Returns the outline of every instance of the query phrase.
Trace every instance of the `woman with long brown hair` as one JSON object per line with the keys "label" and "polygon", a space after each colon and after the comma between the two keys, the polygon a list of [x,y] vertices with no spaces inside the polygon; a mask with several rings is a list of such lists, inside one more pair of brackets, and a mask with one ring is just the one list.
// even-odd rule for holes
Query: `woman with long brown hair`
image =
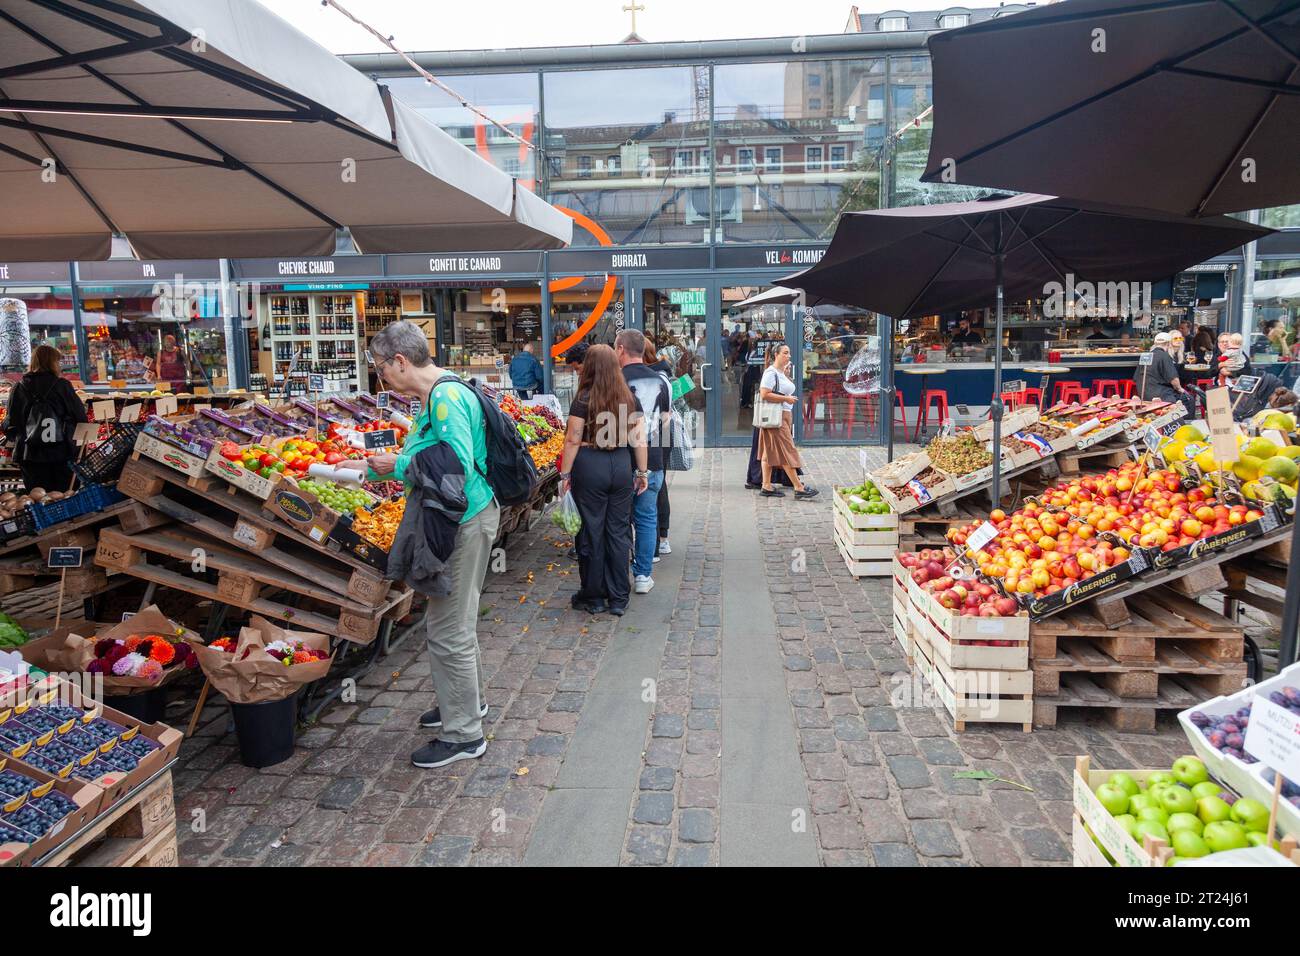
{"label": "woman with long brown hair", "polygon": [[631,520],[633,497],[648,488],[647,453],[644,426],[639,408],[624,378],[614,350],[606,345],[592,345],[586,353],[576,395],[570,408],[560,469],[562,495],[571,489],[582,523],[576,540],[581,586],[570,602],[575,609],[623,615],[630,594]]}
{"label": "woman with long brown hair", "polygon": [[61,372],[62,355],[57,348],[43,343],[33,350],[29,370],[11,392],[4,428],[5,438],[14,445],[13,460],[20,468],[25,488],[29,493],[36,488],[51,491],[68,492],[74,475],[69,463],[76,458],[75,425],[88,421],[85,406]]}

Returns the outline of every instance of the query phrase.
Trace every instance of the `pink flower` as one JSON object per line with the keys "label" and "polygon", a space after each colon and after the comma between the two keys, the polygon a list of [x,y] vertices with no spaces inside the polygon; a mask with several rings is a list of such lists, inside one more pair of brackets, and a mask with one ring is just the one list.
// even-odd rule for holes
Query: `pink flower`
{"label": "pink flower", "polygon": [[163,665],[156,660],[146,659],[140,665],[134,676],[151,681],[159,680],[163,674]]}
{"label": "pink flower", "polygon": [[138,672],[140,667],[147,660],[142,655],[135,653],[129,653],[122,657],[113,664],[112,669],[114,674],[118,676],[135,676]]}

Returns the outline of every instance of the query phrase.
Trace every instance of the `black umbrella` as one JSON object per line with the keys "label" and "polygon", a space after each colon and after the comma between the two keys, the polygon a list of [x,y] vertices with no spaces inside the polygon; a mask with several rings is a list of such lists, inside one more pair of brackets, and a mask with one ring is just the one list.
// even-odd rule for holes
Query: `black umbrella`
{"label": "black umbrella", "polygon": [[1300,203],[1300,4],[1293,0],[1068,0],[930,37],[936,121],[923,180],[1049,193],[1150,208],[1183,215],[1204,215]]}
{"label": "black umbrella", "polygon": [[[1000,498],[1001,378],[1004,297],[1023,299],[1045,297],[1050,282],[1067,285],[1067,275],[1077,282],[1108,283],[1105,296],[1128,303],[1127,290],[1114,284],[1159,280],[1273,231],[1225,216],[1191,219],[1148,211],[1027,194],[943,205],[907,207],[843,214],[827,251],[817,265],[777,282],[826,299],[879,312],[900,319],[996,305],[994,387],[991,403],[994,428],[993,499]],[[892,405],[885,420],[892,435]]]}

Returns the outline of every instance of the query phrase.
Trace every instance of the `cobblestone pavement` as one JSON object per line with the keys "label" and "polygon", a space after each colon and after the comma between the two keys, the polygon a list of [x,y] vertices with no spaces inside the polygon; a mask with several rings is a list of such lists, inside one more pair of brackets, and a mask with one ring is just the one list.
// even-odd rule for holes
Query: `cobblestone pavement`
{"label": "cobblestone pavement", "polygon": [[[242,767],[224,703],[208,704],[195,735],[184,743],[175,778],[184,865],[496,865],[566,863],[693,866],[754,862],[836,865],[1061,865],[1070,862],[1071,771],[1077,753],[1105,768],[1165,766],[1187,747],[1175,723],[1165,718],[1157,735],[1122,734],[1075,718],[1029,735],[1009,726],[955,733],[947,714],[913,688],[892,630],[888,579],[850,579],[832,541],[830,486],[858,481],[858,449],[805,449],[810,481],[824,492],[815,502],[762,499],[740,489],[744,451],[707,451],[693,473],[672,476],[674,553],[655,566],[656,590],[634,600],[624,619],[580,614],[567,606],[578,580],[565,537],[545,521],[509,543],[505,571],[489,575],[479,630],[488,682],[490,744],[484,758],[429,772],[410,767],[408,754],[428,738],[415,721],[433,702],[422,641],[414,637],[358,682],[355,702],[333,704],[300,738],[292,759],[261,771]],[[1031,788],[956,775],[976,769]]]}

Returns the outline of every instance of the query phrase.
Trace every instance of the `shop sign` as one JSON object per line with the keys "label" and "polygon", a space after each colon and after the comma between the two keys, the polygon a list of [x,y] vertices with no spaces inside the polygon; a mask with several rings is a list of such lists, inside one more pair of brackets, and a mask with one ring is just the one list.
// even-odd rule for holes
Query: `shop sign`
{"label": "shop sign", "polygon": [[669,291],[669,299],[672,304],[680,307],[680,313],[684,316],[702,316],[706,314],[706,293],[704,289],[674,289]]}
{"label": "shop sign", "polygon": [[557,251],[550,254],[550,265],[552,273],[598,273],[663,271],[685,269],[709,269],[709,255],[706,249],[657,248],[640,250],[603,247],[594,249],[574,249]]}
{"label": "shop sign", "polygon": [[721,269],[756,268],[779,268],[796,269],[816,265],[825,255],[826,247],[808,246],[763,246],[759,247],[718,248],[716,255],[716,266]]}
{"label": "shop sign", "polygon": [[390,276],[426,276],[489,275],[513,273],[535,274],[542,272],[542,258],[540,253],[532,252],[510,253],[456,254],[442,255],[399,254],[386,257],[386,274]]}
{"label": "shop sign", "polygon": [[78,262],[77,267],[78,280],[82,282],[111,282],[172,280],[179,275],[188,281],[197,280],[217,280],[221,278],[219,260],[129,260],[125,259],[93,262]]}
{"label": "shop sign", "polygon": [[231,260],[230,267],[232,275],[241,278],[254,278],[287,281],[302,279],[321,281],[361,277],[374,278],[383,278],[383,258],[379,256],[356,255],[350,256],[283,259],[271,258],[241,259]]}
{"label": "shop sign", "polygon": [[12,263],[0,262],[0,285],[9,282],[30,282],[39,283],[56,282],[67,283],[69,279],[69,271],[66,263]]}

